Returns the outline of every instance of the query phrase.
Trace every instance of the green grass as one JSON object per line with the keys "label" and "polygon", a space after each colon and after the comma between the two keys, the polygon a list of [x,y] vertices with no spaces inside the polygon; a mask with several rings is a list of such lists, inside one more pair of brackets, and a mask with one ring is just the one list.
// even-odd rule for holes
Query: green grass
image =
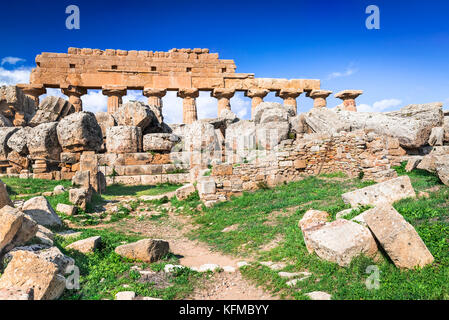
{"label": "green grass", "polygon": [[176,184],[171,184],[165,183],[167,184],[161,184],[154,186],[127,186],[118,184],[112,185],[107,187],[106,191],[102,195],[103,198],[109,200],[113,199],[118,196],[135,196],[137,197],[145,195],[157,195],[174,191],[183,185]]}
{"label": "green grass", "polygon": [[1,179],[7,186],[7,190],[9,195],[12,200],[21,199],[27,199],[35,195],[38,195],[44,192],[48,192],[53,191],[54,187],[58,185],[63,185],[67,189],[71,187],[71,180],[62,180],[58,181],[54,180],[30,179],[24,179],[10,177]]}
{"label": "green grass", "polygon": [[[83,230],[81,237],[65,239],[61,237],[56,237],[55,243],[63,253],[68,255],[75,259],[75,264],[80,270],[80,290],[66,290],[61,299],[68,300],[89,300],[114,299],[116,293],[120,291],[134,291],[137,295],[165,299],[183,299],[193,291],[194,286],[199,280],[209,275],[195,272],[187,268],[176,272],[169,276],[165,277],[160,273],[164,279],[163,283],[147,282],[142,282],[140,274],[136,271],[130,269],[133,265],[139,265],[143,268],[158,271],[163,270],[164,266],[169,263],[174,264],[178,263],[178,258],[170,254],[162,260],[152,264],[138,262],[121,257],[114,252],[115,248],[125,242],[129,243],[139,240],[139,236],[120,233],[108,230]],[[71,250],[65,250],[66,246],[75,241],[97,235],[101,236],[102,244],[94,253],[84,254]]]}
{"label": "green grass", "polygon": [[[418,170],[408,174],[416,191],[423,191],[438,185],[439,191],[429,192],[430,198],[405,199],[394,204],[395,208],[413,225],[435,258],[435,263],[420,270],[398,270],[386,256],[377,263],[363,256],[356,258],[349,267],[344,268],[332,263],[321,260],[314,254],[308,254],[301,231],[296,224],[308,209],[325,210],[335,219],[335,214],[350,207],[343,203],[340,194],[369,185],[374,182],[363,182],[358,179],[329,179],[329,177],[341,178],[340,174],[306,178],[298,182],[294,182],[271,189],[247,193],[242,196],[200,211],[194,210],[196,204],[195,199],[184,202],[176,202],[178,207],[186,206],[198,227],[191,231],[191,237],[207,243],[217,250],[243,258],[251,256],[257,261],[282,261],[287,263],[285,270],[290,272],[309,271],[314,275],[291,288],[286,285],[287,280],[279,277],[277,272],[256,263],[241,269],[243,275],[281,297],[297,299],[307,299],[304,293],[315,291],[327,291],[336,299],[449,299],[449,187],[442,185],[434,175]],[[380,290],[368,290],[365,283],[368,276],[365,269],[370,265],[376,265],[380,270]],[[278,245],[271,250],[265,251],[260,249],[274,239],[279,239]],[[224,233],[223,228],[238,224],[237,230]],[[404,165],[396,169],[400,175],[405,174]],[[358,210],[354,210],[350,216],[356,215]]]}

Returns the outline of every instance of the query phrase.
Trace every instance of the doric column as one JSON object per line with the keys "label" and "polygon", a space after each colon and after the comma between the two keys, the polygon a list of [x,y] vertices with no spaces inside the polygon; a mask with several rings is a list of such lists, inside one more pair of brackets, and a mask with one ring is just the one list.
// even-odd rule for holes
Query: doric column
{"label": "doric column", "polygon": [[234,95],[236,90],[232,89],[216,88],[211,92],[211,96],[212,96],[218,99],[218,117],[220,117],[222,111],[226,109],[231,110],[230,100]]}
{"label": "doric column", "polygon": [[39,105],[39,96],[44,94],[47,92],[45,87],[43,85],[31,84],[17,84],[17,87],[21,89],[25,95],[32,99],[35,103],[36,107],[40,106]]}
{"label": "doric column", "polygon": [[313,107],[316,108],[323,108],[327,106],[326,98],[331,94],[332,94],[332,91],[322,90],[311,90],[313,91],[307,93],[306,96],[312,98],[314,101],[314,103]]}
{"label": "doric column", "polygon": [[81,96],[86,94],[87,93],[87,89],[80,87],[69,85],[69,86],[61,88],[62,93],[69,97],[69,101],[75,108],[75,112],[79,112],[82,111],[82,103]]}
{"label": "doric column", "polygon": [[348,111],[352,111],[356,112],[357,110],[355,99],[362,94],[363,94],[363,90],[345,90],[336,94],[335,97],[339,99],[343,100],[343,102],[344,110]]}
{"label": "doric column", "polygon": [[126,95],[127,93],[127,89],[125,86],[121,86],[110,85],[106,86],[103,86],[102,91],[103,95],[104,95],[108,96],[107,107],[107,112],[111,114],[116,112],[121,104],[122,104],[122,97]]}
{"label": "doric column", "polygon": [[285,107],[294,111],[295,115],[297,111],[297,103],[296,99],[300,96],[300,94],[304,92],[302,90],[294,89],[282,89],[276,92],[276,96],[282,98],[284,101],[284,107]]}
{"label": "doric column", "polygon": [[177,96],[183,99],[183,123],[188,124],[190,124],[197,120],[197,114],[196,99],[199,95],[199,90],[194,88],[187,88],[185,89],[179,89]]}
{"label": "doric column", "polygon": [[263,89],[251,89],[247,91],[246,90],[245,95],[246,97],[250,97],[252,100],[251,113],[252,118],[254,115],[255,110],[258,105],[263,102],[263,98],[269,93],[269,90]]}
{"label": "doric column", "polygon": [[154,106],[159,112],[160,113],[156,115],[160,123],[163,121],[163,117],[162,110],[163,104],[162,97],[166,96],[167,91],[166,89],[148,88],[144,88],[143,95],[147,97],[148,99],[148,105]]}

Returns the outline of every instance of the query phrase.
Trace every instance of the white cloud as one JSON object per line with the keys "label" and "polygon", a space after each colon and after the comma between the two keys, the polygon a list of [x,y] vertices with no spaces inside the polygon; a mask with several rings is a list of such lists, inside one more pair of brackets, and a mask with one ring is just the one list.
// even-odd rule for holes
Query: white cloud
{"label": "white cloud", "polygon": [[357,110],[360,112],[380,112],[390,110],[401,105],[402,101],[398,99],[386,99],[379,101],[375,102],[372,106],[367,104],[363,104],[357,105]]}
{"label": "white cloud", "polygon": [[32,68],[21,67],[16,69],[10,70],[5,69],[2,67],[0,67],[0,85],[14,85],[18,83],[28,83],[30,78],[30,75]]}
{"label": "white cloud", "polygon": [[351,65],[344,71],[342,72],[334,72],[328,75],[327,80],[335,79],[336,78],[347,77],[352,75],[359,71]]}
{"label": "white cloud", "polygon": [[16,63],[25,61],[26,60],[21,58],[15,57],[6,57],[1,60],[1,65],[8,64],[15,65]]}
{"label": "white cloud", "polygon": [[89,90],[87,95],[85,95],[81,97],[83,104],[83,110],[85,111],[89,111],[94,113],[99,112],[103,112],[107,111],[107,96],[103,95],[101,90]]}

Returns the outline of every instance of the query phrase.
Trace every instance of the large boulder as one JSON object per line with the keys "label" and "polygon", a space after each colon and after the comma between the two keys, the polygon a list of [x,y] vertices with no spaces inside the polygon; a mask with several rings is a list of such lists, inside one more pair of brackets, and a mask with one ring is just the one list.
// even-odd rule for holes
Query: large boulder
{"label": "large boulder", "polygon": [[156,117],[154,113],[150,107],[141,102],[137,101],[133,101],[124,104],[119,107],[114,116],[119,126],[136,126],[141,128],[142,132],[151,124]]}
{"label": "large boulder", "polygon": [[23,204],[22,209],[24,213],[28,215],[39,224],[45,226],[62,226],[62,221],[53,209],[47,199],[42,196],[38,196],[40,197],[35,197],[28,200]]}
{"label": "large boulder", "polygon": [[349,123],[340,117],[338,113],[326,108],[313,108],[308,112],[301,115],[302,125],[303,129],[305,133],[318,133],[333,134],[337,133],[341,131],[350,131],[351,128]]}
{"label": "large boulder", "polygon": [[125,257],[129,259],[138,260],[151,263],[157,261],[169,253],[169,243],[163,240],[149,239],[144,239],[134,243],[118,246],[114,251],[121,256]]}
{"label": "large boulder", "polygon": [[0,89],[0,114],[9,120],[8,124],[11,123],[15,126],[23,126],[27,124],[35,114],[35,103],[32,99],[25,95],[21,89],[16,86],[2,86]]}
{"label": "large boulder", "polygon": [[64,152],[100,151],[103,141],[102,131],[93,113],[89,112],[78,112],[68,116],[61,120],[57,126],[57,134],[59,142]]}
{"label": "large boulder", "polygon": [[255,156],[256,142],[256,125],[254,121],[247,120],[243,120],[236,123],[230,125],[226,130],[225,139],[226,153],[227,161],[236,162],[241,162],[242,160],[251,158]]}
{"label": "large boulder", "polygon": [[449,154],[446,155],[438,156],[437,156],[434,163],[435,165],[435,170],[437,175],[440,179],[442,183],[448,186],[449,184]]}
{"label": "large boulder", "polygon": [[256,124],[272,122],[283,122],[288,121],[289,117],[295,115],[296,110],[286,108],[282,104],[278,103],[268,102],[261,102],[256,108],[254,112],[254,121]]}
{"label": "large boulder", "polygon": [[11,242],[17,233],[19,231],[23,221],[23,213],[9,206],[4,206],[0,211],[0,252]]}
{"label": "large boulder", "polygon": [[15,247],[20,246],[25,244],[33,238],[36,234],[38,230],[38,225],[30,216],[25,214],[17,209],[9,206],[4,206],[0,211],[5,214],[9,214],[18,216],[22,216],[20,228],[18,229],[13,238],[8,245],[5,246],[4,250],[5,252],[9,251]]}
{"label": "large boulder", "polygon": [[13,133],[10,137],[7,142],[7,146],[21,155],[27,155],[28,153],[27,140],[33,129],[30,127],[23,127]]}
{"label": "large boulder", "polygon": [[117,124],[115,118],[110,113],[106,112],[97,112],[95,115],[97,121],[99,126],[100,126],[102,132],[103,138],[106,138],[106,132],[107,128],[115,126]]}
{"label": "large boulder", "polygon": [[412,269],[416,267],[423,267],[433,262],[434,258],[414,228],[389,204],[383,204],[364,212],[363,219],[380,244],[396,266],[402,268]]}
{"label": "large boulder", "polygon": [[135,126],[117,126],[108,128],[106,132],[106,145],[108,153],[116,153],[120,154],[129,153],[136,153],[142,151],[142,128]]}
{"label": "large boulder", "polygon": [[349,204],[353,207],[356,207],[366,205],[377,205],[383,203],[387,203],[391,204],[399,200],[411,197],[416,197],[416,194],[411,184],[410,178],[407,176],[402,176],[397,178],[393,179],[360,189],[343,194],[342,197],[344,202]]}
{"label": "large boulder", "polygon": [[431,152],[423,157],[421,161],[417,166],[418,169],[425,170],[434,173],[436,173],[436,164],[438,160],[441,156],[444,156],[449,155],[449,146],[437,146],[433,147]]}
{"label": "large boulder", "polygon": [[213,125],[202,121],[196,121],[193,123],[185,126],[184,130],[183,145],[183,150],[191,153],[192,157],[191,160],[193,164],[199,164],[206,165],[214,161],[221,161],[223,140],[221,140],[219,135],[222,131],[215,129]]}
{"label": "large boulder", "polygon": [[279,145],[282,140],[288,139],[290,127],[289,122],[285,121],[281,122],[276,122],[265,122],[260,124],[256,126],[256,141],[258,150],[272,150]]}
{"label": "large boulder", "polygon": [[58,122],[50,122],[41,124],[33,128],[27,138],[27,144],[30,155],[32,159],[46,159],[58,161],[60,160],[61,147],[58,140],[57,131]]}
{"label": "large boulder", "polygon": [[181,140],[178,136],[168,133],[154,133],[150,134],[143,135],[143,152],[154,151],[171,151],[174,146]]}
{"label": "large boulder", "polygon": [[7,143],[10,138],[15,132],[19,130],[18,128],[10,127],[0,127],[0,160],[6,160],[8,155],[11,150],[8,146]]}
{"label": "large boulder", "polygon": [[13,255],[12,260],[9,262],[0,279],[0,289],[14,288],[27,291],[33,288],[35,300],[55,300],[61,296],[65,288],[66,282],[64,277],[59,273],[57,265],[54,263],[41,258],[37,255],[28,251],[16,251]]}
{"label": "large boulder", "polygon": [[339,111],[339,116],[350,124],[352,130],[363,129],[373,131],[378,134],[390,136],[398,139],[402,147],[410,149],[418,148],[427,144],[433,127],[440,127],[443,123],[442,103],[428,103],[430,104],[410,105],[405,107],[395,112],[380,113]]}
{"label": "large boulder", "polygon": [[305,239],[306,245],[309,250],[316,253],[320,258],[330,262],[334,262],[341,266],[347,266],[351,263],[352,259],[362,254],[368,257],[374,258],[378,255],[378,250],[376,242],[368,228],[351,221],[341,219],[324,225],[318,228],[308,230]]}
{"label": "large boulder", "polygon": [[441,146],[443,145],[444,137],[444,128],[442,127],[434,127],[436,128],[432,128],[428,143],[432,146]]}
{"label": "large boulder", "polygon": [[75,112],[75,107],[68,101],[62,98],[54,96],[46,96],[40,103],[37,111],[29,123],[30,126],[34,127],[42,123],[55,122],[59,121],[70,114]]}

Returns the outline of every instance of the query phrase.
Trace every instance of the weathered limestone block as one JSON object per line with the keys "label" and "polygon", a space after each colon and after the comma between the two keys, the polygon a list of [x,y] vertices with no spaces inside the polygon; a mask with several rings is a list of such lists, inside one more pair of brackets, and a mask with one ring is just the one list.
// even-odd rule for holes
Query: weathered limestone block
{"label": "weathered limestone block", "polygon": [[0,289],[13,288],[21,289],[26,291],[30,289],[34,289],[34,300],[53,300],[59,298],[62,294],[65,288],[65,278],[59,273],[56,264],[48,261],[28,251],[18,251],[14,253],[12,260],[9,263],[0,279]]}
{"label": "weathered limestone block", "polygon": [[445,116],[443,119],[444,136],[444,142],[449,142],[449,116]]}
{"label": "weathered limestone block", "polygon": [[183,200],[187,199],[190,195],[194,193],[196,190],[194,185],[191,183],[177,189],[176,192],[176,196],[178,200]]}
{"label": "weathered limestone block", "polygon": [[153,133],[151,134],[147,134],[143,136],[143,152],[154,151],[171,151],[175,144],[182,140],[177,136],[173,134],[167,133]]}
{"label": "weathered limestone block", "polygon": [[56,212],[57,211],[66,215],[71,216],[75,214],[76,214],[77,208],[76,206],[59,203],[56,208]]}
{"label": "weathered limestone block", "polygon": [[12,167],[17,169],[18,173],[19,172],[24,169],[28,169],[30,165],[30,162],[26,156],[23,156],[19,154],[19,153],[15,151],[11,151],[8,155],[7,159]]}
{"label": "weathered limestone block", "polygon": [[399,200],[410,197],[414,198],[416,195],[411,183],[409,176],[402,176],[397,178],[393,179],[344,194],[342,196],[344,202],[349,204],[353,207],[356,207],[366,205],[377,205],[381,203],[387,203],[391,204]]}
{"label": "weathered limestone block", "polygon": [[63,224],[59,217],[55,212],[46,198],[42,196],[38,196],[40,197],[35,197],[28,200],[24,203],[22,209],[24,213],[28,215],[39,224],[46,226],[59,226]]}
{"label": "weathered limestone block", "polygon": [[443,145],[444,137],[444,128],[442,127],[435,127],[433,128],[432,128],[428,143],[432,146],[441,146]]}
{"label": "weathered limestone block", "polygon": [[23,155],[27,155],[28,153],[27,143],[28,137],[31,133],[33,128],[29,127],[23,127],[13,133],[10,137],[7,142],[8,147],[20,154]]}
{"label": "weathered limestone block", "polygon": [[83,152],[80,159],[80,172],[89,172],[89,185],[83,185],[84,187],[88,187],[92,188],[96,192],[101,193],[105,191],[106,185],[104,174],[98,170],[99,163],[97,154],[93,152],[89,151],[90,152]]}
{"label": "weathered limestone block", "polygon": [[12,240],[4,249],[5,252],[9,251],[15,247],[23,245],[32,239],[36,234],[38,230],[38,225],[29,215],[25,214],[17,209],[9,206],[6,206],[1,209],[1,211],[5,211],[18,216],[23,216],[22,221],[20,227],[14,236]]}
{"label": "weathered limestone block", "polygon": [[14,207],[14,205],[9,196],[7,192],[6,185],[3,181],[0,180],[0,209],[6,206]]}
{"label": "weathered limestone block", "polygon": [[254,114],[254,121],[256,124],[272,122],[277,122],[288,121],[289,116],[293,116],[296,114],[296,110],[289,109],[278,103],[268,102],[261,102],[256,108]]}
{"label": "weathered limestone block", "polygon": [[256,128],[256,140],[257,146],[259,150],[272,150],[279,145],[282,140],[288,139],[289,135],[290,126],[287,121],[280,122],[276,122],[268,122],[259,124]]}
{"label": "weathered limestone block", "polygon": [[421,161],[418,165],[417,168],[423,170],[424,170],[435,173],[436,171],[436,164],[437,160],[440,156],[444,156],[449,154],[449,146],[436,146],[434,147],[433,147],[431,152],[423,157]]}
{"label": "weathered limestone block", "polygon": [[437,156],[434,163],[435,163],[435,170],[442,183],[446,185],[449,185],[449,154],[447,155]]}
{"label": "weathered limestone block", "polygon": [[0,211],[0,252],[11,242],[12,242],[15,236],[20,229],[23,221],[23,213],[16,209],[12,207],[8,206],[4,206]]}
{"label": "weathered limestone block", "polygon": [[121,154],[126,153],[134,153],[142,151],[142,131],[140,127],[132,126],[117,126],[115,127],[111,127],[107,129],[106,138],[106,144],[108,152],[113,153],[117,153]]}
{"label": "weathered limestone block", "polygon": [[106,112],[97,112],[95,115],[95,116],[100,127],[102,132],[103,138],[106,138],[106,132],[107,128],[117,125],[115,118],[110,113]]}
{"label": "weathered limestone block", "polygon": [[424,157],[418,156],[416,157],[414,157],[408,160],[407,164],[405,168],[406,172],[410,172],[414,170],[419,165],[423,158]]}
{"label": "weathered limestone block", "polygon": [[56,129],[58,124],[57,122],[50,122],[41,124],[33,128],[27,138],[27,144],[30,155],[32,159],[45,159],[54,160],[58,161],[60,159],[61,147],[58,140],[57,133]]}
{"label": "weathered limestone block", "polygon": [[36,106],[34,101],[24,93],[21,89],[16,86],[0,86],[0,114],[5,117],[10,121],[5,123],[11,123],[15,126],[23,126],[27,124],[34,115]]}
{"label": "weathered limestone block", "polygon": [[207,165],[214,161],[221,161],[222,151],[222,146],[216,131],[213,125],[200,121],[196,121],[191,124],[187,125],[184,131],[183,144],[183,151],[191,152],[191,163],[197,165]]}
{"label": "weathered limestone block", "polygon": [[138,260],[151,263],[157,261],[169,253],[169,244],[167,241],[155,239],[145,239],[132,243],[119,246],[115,249],[115,252],[120,255],[129,259]]}
{"label": "weathered limestone block", "polygon": [[251,158],[253,153],[256,148],[256,126],[254,122],[249,120],[243,120],[236,123],[230,125],[226,130],[225,138],[226,152],[226,161],[231,163],[240,162],[245,158]]}
{"label": "weathered limestone block", "polygon": [[134,101],[123,104],[117,111],[114,116],[119,126],[136,126],[141,128],[142,132],[151,124],[156,116],[151,110],[149,106],[147,106],[143,103],[138,101]]}
{"label": "weathered limestone block", "polygon": [[298,224],[299,228],[303,231],[307,229],[324,223],[328,221],[330,217],[330,216],[327,212],[323,211],[315,210],[311,209],[306,212],[301,219]]}
{"label": "weathered limestone block", "polygon": [[67,246],[66,248],[69,249],[75,250],[85,254],[94,252],[99,246],[101,243],[101,237],[99,236],[96,236],[77,241]]}
{"label": "weathered limestone block", "polygon": [[37,225],[38,229],[36,233],[35,238],[40,244],[49,246],[53,246],[54,242],[54,235],[52,231],[45,227],[41,225]]}
{"label": "weathered limestone block", "polygon": [[98,151],[100,150],[103,143],[103,138],[101,128],[98,124],[94,114],[90,112],[78,112],[68,116],[61,120],[57,126],[57,134],[59,142],[64,152]]}
{"label": "weathered limestone block", "polygon": [[339,114],[331,110],[324,108],[313,108],[312,110],[306,113],[301,115],[302,125],[305,133],[317,133],[334,134],[343,131],[350,131],[351,128],[349,123],[340,117]]}
{"label": "weathered limestone block", "polygon": [[304,115],[302,114],[289,118],[290,128],[291,132],[292,132],[296,134],[300,134],[305,133],[304,122]]}
{"label": "weathered limestone block", "polygon": [[54,96],[48,96],[42,100],[40,104],[36,113],[30,121],[29,124],[30,126],[34,127],[40,124],[51,122],[55,122],[59,121],[68,115],[75,112],[75,107],[68,101],[62,98]]}
{"label": "weathered limestone block", "polygon": [[305,239],[307,247],[317,254],[321,258],[327,261],[334,262],[341,266],[347,266],[351,263],[352,259],[362,254],[372,258],[376,257],[378,250],[377,245],[369,229],[351,221],[341,219],[324,225],[315,230],[307,231],[307,236]]}
{"label": "weathered limestone block", "polygon": [[402,147],[407,148],[418,148],[427,144],[431,133],[432,128],[441,126],[443,123],[442,103],[430,103],[419,105],[409,105],[395,112],[378,113],[362,112],[350,112],[342,111],[338,112],[339,116],[351,124],[351,130],[362,129],[374,131],[377,134],[390,136],[398,139]]}
{"label": "weathered limestone block", "polygon": [[33,290],[27,290],[12,288],[7,288],[3,289],[0,289],[0,301],[8,301],[10,300],[15,301],[30,300],[34,300],[34,295]]}
{"label": "weathered limestone block", "polygon": [[66,152],[62,152],[60,155],[60,161],[65,164],[70,164],[75,165],[73,164],[79,163],[81,155],[80,153]]}
{"label": "weathered limestone block", "polygon": [[197,186],[200,196],[202,196],[216,193],[216,185],[215,181],[211,178],[201,178],[198,182]]}
{"label": "weathered limestone block", "polygon": [[17,131],[18,131],[18,128],[10,127],[0,127],[0,159],[5,160],[6,160],[8,155],[11,150],[8,146],[7,143],[11,136]]}
{"label": "weathered limestone block", "polygon": [[87,205],[91,200],[91,196],[92,194],[90,189],[88,188],[80,188],[76,189],[70,189],[69,194],[69,201],[75,205],[78,206],[84,210],[85,210]]}
{"label": "weathered limestone block", "polygon": [[383,204],[376,207],[365,212],[363,218],[369,228],[396,266],[400,268],[405,268],[412,269],[415,267],[423,267],[433,262],[434,258],[416,231],[391,205]]}

